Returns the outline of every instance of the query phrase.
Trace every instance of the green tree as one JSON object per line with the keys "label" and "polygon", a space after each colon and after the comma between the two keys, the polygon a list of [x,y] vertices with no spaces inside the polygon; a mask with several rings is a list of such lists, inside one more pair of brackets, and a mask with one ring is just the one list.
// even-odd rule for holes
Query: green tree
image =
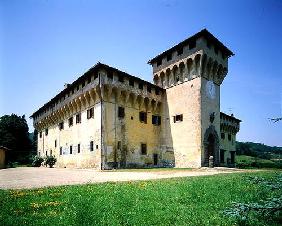
{"label": "green tree", "polygon": [[22,116],[17,116],[16,114],[12,114],[10,115],[5,115],[1,117],[0,118],[0,146],[4,146],[10,149],[12,149],[11,150],[7,152],[7,161],[14,162],[12,161],[17,161],[21,163],[27,163],[29,158],[32,151],[31,140],[29,139],[28,126],[24,115]]}

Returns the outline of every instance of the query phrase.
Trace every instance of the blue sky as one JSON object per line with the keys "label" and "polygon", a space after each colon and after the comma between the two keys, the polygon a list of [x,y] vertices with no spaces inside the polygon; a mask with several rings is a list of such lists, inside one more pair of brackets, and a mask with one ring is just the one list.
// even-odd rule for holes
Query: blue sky
{"label": "blue sky", "polygon": [[[271,123],[268,118],[282,116],[282,108],[282,1],[277,0],[253,1],[248,0],[238,1],[199,0],[195,1],[181,0],[144,0],[140,1],[128,0],[111,0],[105,1],[75,0],[1,0],[0,5],[0,115],[15,113],[20,115],[25,114],[28,118],[33,112],[63,89],[64,83],[70,83],[98,61],[108,64],[149,81],[152,81],[152,71],[147,61],[154,56],[202,29],[206,28],[234,52],[235,56],[229,60],[229,72],[221,87],[221,112],[232,113],[242,120],[241,129],[238,135],[238,140],[259,142],[271,145],[282,146],[282,123]],[[32,121],[28,119],[31,132]]]}

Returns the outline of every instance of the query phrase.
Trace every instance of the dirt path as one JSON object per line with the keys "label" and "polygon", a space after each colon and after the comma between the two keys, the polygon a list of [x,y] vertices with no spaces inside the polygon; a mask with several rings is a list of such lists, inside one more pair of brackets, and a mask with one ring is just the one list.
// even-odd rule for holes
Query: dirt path
{"label": "dirt path", "polygon": [[133,170],[103,171],[99,171],[92,169],[75,169],[53,168],[52,169],[43,167],[38,168],[26,167],[19,167],[17,168],[13,168],[0,170],[0,189],[22,189],[37,188],[49,186],[71,185],[76,184],[96,183],[107,182],[143,180],[150,180],[168,178],[197,176],[212,175],[224,173],[230,173],[243,172],[247,170],[224,168],[214,168],[212,169],[208,168],[180,170],[179,169],[165,170]]}

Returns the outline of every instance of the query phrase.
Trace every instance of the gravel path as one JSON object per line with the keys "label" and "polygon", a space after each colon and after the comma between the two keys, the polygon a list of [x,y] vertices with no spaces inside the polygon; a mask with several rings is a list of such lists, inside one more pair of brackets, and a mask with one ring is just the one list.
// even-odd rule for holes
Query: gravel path
{"label": "gravel path", "polygon": [[0,170],[0,189],[21,189],[38,188],[50,186],[70,185],[77,184],[96,183],[107,182],[143,180],[150,180],[168,178],[213,175],[223,173],[227,173],[244,172],[244,170],[225,168],[208,168],[180,170],[138,170],[104,171],[100,171],[92,169],[76,169],[54,168],[50,168],[42,167],[38,168],[28,167],[20,167],[16,168],[4,169]]}

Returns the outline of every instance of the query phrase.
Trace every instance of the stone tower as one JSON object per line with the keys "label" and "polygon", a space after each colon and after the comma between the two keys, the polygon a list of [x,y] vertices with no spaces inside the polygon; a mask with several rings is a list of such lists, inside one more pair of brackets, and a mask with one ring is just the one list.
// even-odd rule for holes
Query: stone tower
{"label": "stone tower", "polygon": [[162,88],[166,89],[166,94],[163,109],[163,130],[161,145],[162,153],[169,156],[169,153],[175,157],[175,167],[194,167],[207,166],[210,155],[214,157],[214,165],[219,165],[220,119],[220,86],[226,76],[228,69],[228,58],[234,54],[209,32],[205,29],[180,43],[158,55],[148,62],[153,68],[153,75],[154,83]]}

